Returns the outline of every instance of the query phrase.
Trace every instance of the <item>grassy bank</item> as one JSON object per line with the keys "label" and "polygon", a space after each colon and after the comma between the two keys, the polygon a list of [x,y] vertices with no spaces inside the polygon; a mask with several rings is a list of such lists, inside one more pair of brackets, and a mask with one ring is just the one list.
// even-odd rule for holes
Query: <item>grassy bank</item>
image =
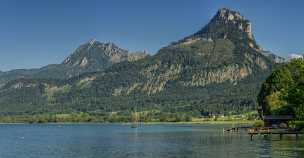
{"label": "grassy bank", "polygon": [[185,122],[143,122],[143,124],[148,124],[146,125],[152,124],[150,125],[157,124],[242,124],[251,125],[255,124],[256,121],[250,120],[239,120],[223,121],[213,121],[209,120],[211,121],[205,121],[199,122],[195,121]]}
{"label": "grassy bank", "polygon": [[[75,113],[71,114],[51,114],[29,115],[18,115],[10,116],[12,115],[4,116],[0,116],[0,123],[83,123],[87,122],[98,123],[130,123],[135,121],[134,116],[128,116],[112,114],[100,115],[94,115],[86,113]],[[135,120],[144,124],[203,124],[254,124],[256,119],[251,119],[251,120],[239,117],[240,116],[214,117],[203,118],[201,117],[193,117],[185,115],[178,115],[168,115],[165,119],[163,116],[159,117],[155,116],[156,117],[141,117]]]}

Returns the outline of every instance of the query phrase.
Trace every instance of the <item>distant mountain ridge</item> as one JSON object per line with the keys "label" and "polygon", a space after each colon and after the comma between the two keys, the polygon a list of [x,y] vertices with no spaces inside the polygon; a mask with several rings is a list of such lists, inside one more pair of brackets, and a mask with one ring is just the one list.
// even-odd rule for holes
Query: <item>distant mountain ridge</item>
{"label": "distant mountain ridge", "polygon": [[269,51],[262,51],[263,55],[264,55],[272,59],[274,62],[280,64],[278,63],[283,63],[287,61],[288,60],[284,58],[276,55],[273,53]]}
{"label": "distant mountain ridge", "polygon": [[[2,113],[25,113],[57,112],[62,110],[66,112],[85,111],[93,113],[120,112],[127,112],[136,107],[143,111],[162,111],[176,113],[180,112],[196,114],[202,111],[217,113],[232,112],[237,113],[255,109],[257,105],[256,97],[262,82],[272,71],[277,65],[276,58],[264,52],[262,48],[255,41],[251,28],[251,23],[237,12],[224,8],[219,10],[207,25],[197,32],[161,49],[154,56],[147,56],[141,53],[133,54],[110,43],[102,43],[92,40],[82,45],[61,64],[48,66],[38,70],[32,77],[11,80],[0,89],[0,107],[3,108]],[[68,79],[55,80],[61,77],[54,78],[47,75],[63,76]]]}
{"label": "distant mountain ridge", "polygon": [[68,78],[84,73],[89,72],[93,72],[102,71],[116,63],[118,63],[124,61],[135,61],[143,58],[147,56],[148,55],[144,52],[130,53],[130,52],[124,49],[120,48],[113,43],[102,43],[93,39],[88,42],[82,45],[75,50],[70,56],[66,58],[62,64],[66,66],[66,67],[70,67],[69,74]]}
{"label": "distant mountain ridge", "polygon": [[67,79],[76,76],[78,76],[83,73],[92,72],[102,71],[107,68],[116,63],[124,61],[135,61],[143,58],[147,56],[148,54],[144,52],[139,52],[131,53],[128,51],[120,48],[113,43],[102,43],[93,39],[80,46],[68,57],[60,64],[54,64],[48,65],[44,67],[36,69],[25,69],[13,70],[6,72],[0,72],[0,87],[7,82],[13,80],[23,78],[35,78],[48,79],[46,78],[55,79]]}

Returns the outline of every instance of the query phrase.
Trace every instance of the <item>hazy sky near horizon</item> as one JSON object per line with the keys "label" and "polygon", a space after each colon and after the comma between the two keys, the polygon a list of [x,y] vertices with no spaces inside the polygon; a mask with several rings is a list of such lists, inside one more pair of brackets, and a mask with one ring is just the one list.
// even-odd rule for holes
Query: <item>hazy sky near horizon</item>
{"label": "hazy sky near horizon", "polygon": [[35,68],[50,64],[61,62],[81,44],[92,38],[95,38],[102,42],[112,41],[121,47],[131,51],[140,50],[146,50],[152,54],[156,53],[158,49],[172,42],[180,39],[197,31],[205,25],[215,14],[218,9],[224,7],[239,11],[243,15],[252,22],[252,29],[257,41],[264,49],[272,51],[279,55],[284,56],[290,53],[300,52],[304,52],[303,36],[304,34],[304,21],[303,17],[304,13],[304,1],[298,0],[289,1],[283,0],[184,0],[79,0],[0,0],[0,17],[1,21],[0,28],[0,70],[4,71],[19,68]]}

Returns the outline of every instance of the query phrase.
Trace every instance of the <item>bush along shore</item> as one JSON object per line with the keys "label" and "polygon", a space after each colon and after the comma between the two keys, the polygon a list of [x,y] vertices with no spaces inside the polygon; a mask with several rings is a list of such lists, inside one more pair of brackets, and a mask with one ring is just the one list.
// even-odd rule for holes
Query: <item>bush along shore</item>
{"label": "bush along shore", "polygon": [[202,116],[194,116],[189,114],[177,113],[159,113],[137,112],[133,112],[127,115],[125,115],[115,112],[99,114],[93,114],[81,112],[80,113],[64,114],[61,113],[57,114],[46,114],[24,115],[0,115],[0,123],[78,123],[85,122],[108,123],[122,123],[141,122],[149,124],[150,123],[186,123],[184,124],[193,123],[229,123],[233,122],[242,123],[253,123],[258,119],[257,114],[253,112],[239,115],[224,115]]}

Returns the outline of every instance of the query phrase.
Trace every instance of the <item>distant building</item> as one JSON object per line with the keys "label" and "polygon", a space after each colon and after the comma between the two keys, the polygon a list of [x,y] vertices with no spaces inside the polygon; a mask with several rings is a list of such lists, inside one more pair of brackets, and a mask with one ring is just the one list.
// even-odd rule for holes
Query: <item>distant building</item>
{"label": "distant building", "polygon": [[293,120],[295,118],[291,115],[265,115],[264,117],[263,115],[264,126],[267,127],[287,127],[285,128],[289,127],[289,121]]}

